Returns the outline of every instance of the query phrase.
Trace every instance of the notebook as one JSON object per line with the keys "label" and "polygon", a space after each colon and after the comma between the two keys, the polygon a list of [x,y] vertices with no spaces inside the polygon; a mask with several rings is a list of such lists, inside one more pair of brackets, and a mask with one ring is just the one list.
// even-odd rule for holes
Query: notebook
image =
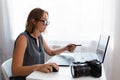
{"label": "notebook", "polygon": [[99,42],[98,40],[98,45],[95,53],[87,52],[86,54],[85,52],[83,53],[79,52],[81,53],[74,53],[76,54],[72,53],[75,55],[71,55],[66,53],[66,55],[57,55],[50,59],[48,62],[54,62],[58,64],[60,66],[66,66],[66,67],[71,65],[73,61],[74,62],[83,62],[92,60],[97,59],[99,61],[101,62],[99,63],[103,63],[104,61],[104,60],[106,53],[109,41],[110,37],[111,36],[108,36],[100,35]]}
{"label": "notebook", "polygon": [[[71,65],[74,60],[74,57],[71,55],[57,55],[55,56],[48,61],[48,62],[52,62],[56,63],[60,66],[69,67],[70,65],[70,63]],[[66,52],[66,54],[67,54],[67,53]]]}

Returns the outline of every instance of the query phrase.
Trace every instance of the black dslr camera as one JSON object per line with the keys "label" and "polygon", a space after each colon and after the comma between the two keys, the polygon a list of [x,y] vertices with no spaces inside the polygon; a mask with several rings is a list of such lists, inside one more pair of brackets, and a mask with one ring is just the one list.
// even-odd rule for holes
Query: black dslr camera
{"label": "black dslr camera", "polygon": [[101,63],[97,60],[90,60],[92,61],[87,61],[83,63],[77,62],[73,62],[73,64],[71,66],[71,73],[73,77],[73,78],[77,78],[83,76],[87,76],[100,77],[102,73],[102,68]]}

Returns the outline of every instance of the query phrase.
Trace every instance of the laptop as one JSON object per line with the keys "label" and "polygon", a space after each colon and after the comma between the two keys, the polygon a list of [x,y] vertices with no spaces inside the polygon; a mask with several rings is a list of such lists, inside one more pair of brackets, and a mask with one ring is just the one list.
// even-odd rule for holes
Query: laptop
{"label": "laptop", "polygon": [[107,49],[110,37],[111,36],[100,35],[100,36],[97,47],[96,52],[89,52],[77,53],[74,58],[76,62],[84,62],[92,60],[96,60],[96,59],[101,63],[105,62],[104,61]]}
{"label": "laptop", "polygon": [[107,49],[110,37],[111,36],[107,36],[101,35],[100,36],[98,43],[97,48],[95,53],[87,52],[85,52],[81,53],[83,52],[78,53],[68,54],[66,52],[66,55],[62,55],[61,53],[61,55],[57,55],[50,59],[48,62],[54,62],[58,64],[60,66],[64,66],[69,67],[72,63],[73,62],[82,62],[80,63],[87,61],[98,59],[97,60],[101,62],[99,63],[103,63],[104,61]]}

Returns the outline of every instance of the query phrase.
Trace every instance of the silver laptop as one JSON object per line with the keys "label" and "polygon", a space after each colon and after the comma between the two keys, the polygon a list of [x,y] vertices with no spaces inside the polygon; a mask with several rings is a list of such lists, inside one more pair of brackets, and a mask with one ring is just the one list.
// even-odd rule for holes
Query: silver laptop
{"label": "silver laptop", "polygon": [[100,36],[97,48],[95,53],[89,53],[91,52],[84,53],[80,53],[82,52],[75,54],[77,53],[74,54],[73,52],[74,56],[68,55],[57,55],[53,57],[53,58],[48,61],[49,62],[54,62],[58,64],[60,66],[70,66],[72,62],[83,62],[98,59],[96,60],[100,61],[101,64],[102,62],[103,64],[106,53],[108,45],[108,44],[110,37],[111,36],[107,36],[101,35]]}
{"label": "silver laptop", "polygon": [[102,62],[103,64],[104,60],[106,53],[108,45],[108,44],[110,37],[111,36],[108,36],[100,35],[99,41],[97,47],[96,52],[92,53],[93,52],[85,52],[81,53],[83,52],[75,54],[74,59],[74,61],[81,62],[82,62],[98,59],[96,60],[100,61],[101,64]]}

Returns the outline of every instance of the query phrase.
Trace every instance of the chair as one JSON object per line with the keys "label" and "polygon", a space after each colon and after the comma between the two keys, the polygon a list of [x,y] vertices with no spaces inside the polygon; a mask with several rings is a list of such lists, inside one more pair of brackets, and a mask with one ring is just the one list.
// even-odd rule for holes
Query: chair
{"label": "chair", "polygon": [[9,80],[9,77],[12,76],[11,70],[12,58],[9,59],[2,63],[1,67],[3,75],[4,75],[5,79],[5,80]]}

